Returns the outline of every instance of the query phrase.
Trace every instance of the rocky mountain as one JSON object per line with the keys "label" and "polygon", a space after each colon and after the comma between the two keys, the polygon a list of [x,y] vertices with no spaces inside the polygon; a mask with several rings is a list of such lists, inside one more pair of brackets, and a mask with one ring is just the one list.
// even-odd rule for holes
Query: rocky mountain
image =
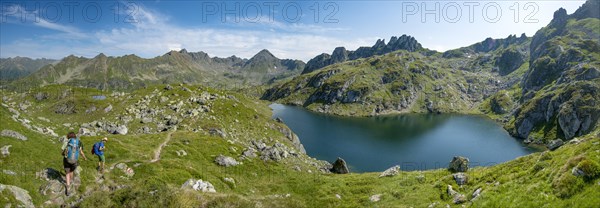
{"label": "rocky mountain", "polygon": [[[357,115],[361,116],[407,112],[460,112],[483,113],[505,124],[505,128],[513,135],[541,145],[555,139],[569,139],[589,133],[596,128],[600,114],[599,80],[600,74],[600,20],[597,16],[598,1],[589,1],[570,16],[564,9],[558,10],[550,24],[531,37],[512,35],[504,39],[488,39],[470,46],[441,53],[421,53],[402,50],[382,55],[347,61],[325,67],[320,70],[302,74],[292,80],[269,89],[263,94],[262,99],[303,106],[314,111],[344,115]],[[313,59],[313,63],[329,63],[333,56],[325,54]],[[383,42],[378,40],[378,46],[383,47]]]}
{"label": "rocky mountain", "polygon": [[416,39],[410,36],[404,35],[398,37],[392,36],[387,44],[381,39],[377,40],[375,44],[371,47],[361,47],[354,51],[349,51],[342,47],[335,48],[331,55],[324,53],[315,57],[307,62],[302,73],[303,74],[309,73],[318,69],[334,64],[356,59],[369,57],[377,55],[381,55],[399,50],[404,50],[412,52],[421,50],[423,49],[420,43],[418,43]]}
{"label": "rocky mountain", "polygon": [[529,61],[529,69],[524,76],[520,84],[522,95],[521,99],[517,100],[519,104],[513,115],[514,120],[509,126],[513,134],[525,139],[529,142],[539,142],[545,138],[560,138],[569,139],[589,133],[594,129],[600,116],[600,74],[600,18],[598,9],[600,5],[599,1],[588,1],[571,15],[567,15],[566,10],[560,9],[554,13],[554,18],[550,24],[537,32],[533,38],[530,48],[531,54]]}
{"label": "rocky mountain", "polygon": [[133,89],[154,84],[171,83],[198,83],[221,88],[238,88],[261,84],[299,74],[304,62],[297,60],[279,59],[266,50],[260,52],[249,60],[233,56],[226,58],[211,57],[203,52],[191,53],[184,49],[180,51],[171,51],[161,56],[149,59],[145,59],[134,55],[129,55],[118,57],[111,57],[101,54],[93,58],[89,58],[70,56],[66,57],[54,65],[49,65],[30,75],[10,84],[11,88],[28,88],[42,85],[57,84],[63,84],[104,89]]}
{"label": "rocky mountain", "polygon": [[[262,97],[264,99],[302,106],[318,111],[343,115],[374,115],[398,112],[466,112],[472,109],[485,98],[501,89],[509,87],[517,83],[526,69],[525,62],[529,55],[527,50],[529,41],[528,37],[516,38],[512,35],[505,39],[487,40],[462,49],[456,49],[461,56],[444,56],[443,53],[401,50],[340,63],[296,77],[292,80],[267,90]],[[501,43],[493,46],[494,50],[484,52],[476,49],[490,42]],[[519,56],[522,60],[512,59]]]}
{"label": "rocky mountain", "polygon": [[0,58],[0,80],[5,81],[11,81],[28,75],[36,71],[42,67],[49,64],[56,62],[56,60],[41,58],[43,59],[33,59],[25,57],[15,57],[13,58]]}

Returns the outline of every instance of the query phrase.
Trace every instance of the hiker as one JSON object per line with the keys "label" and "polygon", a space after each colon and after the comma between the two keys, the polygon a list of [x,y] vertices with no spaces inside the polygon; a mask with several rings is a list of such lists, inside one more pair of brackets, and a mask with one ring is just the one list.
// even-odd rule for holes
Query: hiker
{"label": "hiker", "polygon": [[67,136],[68,140],[66,143],[64,143],[62,148],[63,152],[63,164],[66,174],[66,186],[65,191],[67,196],[71,195],[70,194],[70,190],[71,181],[73,178],[74,172],[78,166],[78,162],[79,154],[86,160],[87,160],[83,150],[83,144],[79,138],[78,138],[74,132],[69,132]]}
{"label": "hiker", "polygon": [[105,161],[104,151],[105,149],[105,143],[109,140],[107,139],[109,138],[105,137],[100,141],[95,143],[92,150],[92,154],[93,154],[97,155],[99,160],[98,163],[97,169],[99,172],[103,172],[104,171]]}

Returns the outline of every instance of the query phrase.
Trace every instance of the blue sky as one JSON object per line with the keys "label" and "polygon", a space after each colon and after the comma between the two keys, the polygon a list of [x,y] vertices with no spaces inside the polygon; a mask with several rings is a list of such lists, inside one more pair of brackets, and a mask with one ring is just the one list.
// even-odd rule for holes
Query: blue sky
{"label": "blue sky", "polygon": [[277,57],[307,60],[321,53],[330,53],[337,45],[353,50],[360,46],[372,46],[378,38],[384,39],[405,34],[415,37],[424,47],[440,51],[466,46],[483,40],[488,37],[504,38],[512,34],[532,36],[537,30],[549,23],[554,12],[562,6],[571,14],[585,1],[430,1],[224,1],[42,1],[4,1],[0,3],[0,57],[23,56],[37,58],[41,57],[59,59],[71,54],[93,58],[99,53],[115,56],[134,54],[147,58],[159,56],[171,50],[205,51],[212,56],[226,57],[234,55],[248,59],[262,49],[268,49]]}

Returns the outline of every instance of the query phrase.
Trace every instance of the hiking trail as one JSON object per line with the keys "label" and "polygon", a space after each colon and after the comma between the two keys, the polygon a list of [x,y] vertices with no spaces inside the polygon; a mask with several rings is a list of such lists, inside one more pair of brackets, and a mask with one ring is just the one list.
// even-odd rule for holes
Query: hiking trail
{"label": "hiking trail", "polygon": [[156,150],[153,158],[150,162],[150,163],[154,163],[160,160],[160,157],[162,150],[167,144],[171,140],[171,136],[177,129],[177,127],[173,127],[175,128],[170,132],[168,133],[166,138],[164,142],[162,143],[161,144]]}

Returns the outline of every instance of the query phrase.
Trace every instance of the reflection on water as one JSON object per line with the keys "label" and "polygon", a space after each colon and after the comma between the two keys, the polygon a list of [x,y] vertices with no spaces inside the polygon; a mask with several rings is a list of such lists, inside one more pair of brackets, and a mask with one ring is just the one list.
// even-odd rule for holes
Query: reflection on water
{"label": "reflection on water", "polygon": [[362,118],[333,116],[310,112],[298,107],[272,104],[273,117],[280,117],[299,136],[309,155],[316,158],[332,162],[338,157],[344,158],[353,172],[361,172],[382,171],[394,165],[401,165],[403,170],[417,170],[445,168],[450,160],[455,155],[462,155],[470,158],[472,166],[486,166],[504,162],[534,151],[524,146],[495,123],[483,117],[467,115],[455,115],[413,114]]}

